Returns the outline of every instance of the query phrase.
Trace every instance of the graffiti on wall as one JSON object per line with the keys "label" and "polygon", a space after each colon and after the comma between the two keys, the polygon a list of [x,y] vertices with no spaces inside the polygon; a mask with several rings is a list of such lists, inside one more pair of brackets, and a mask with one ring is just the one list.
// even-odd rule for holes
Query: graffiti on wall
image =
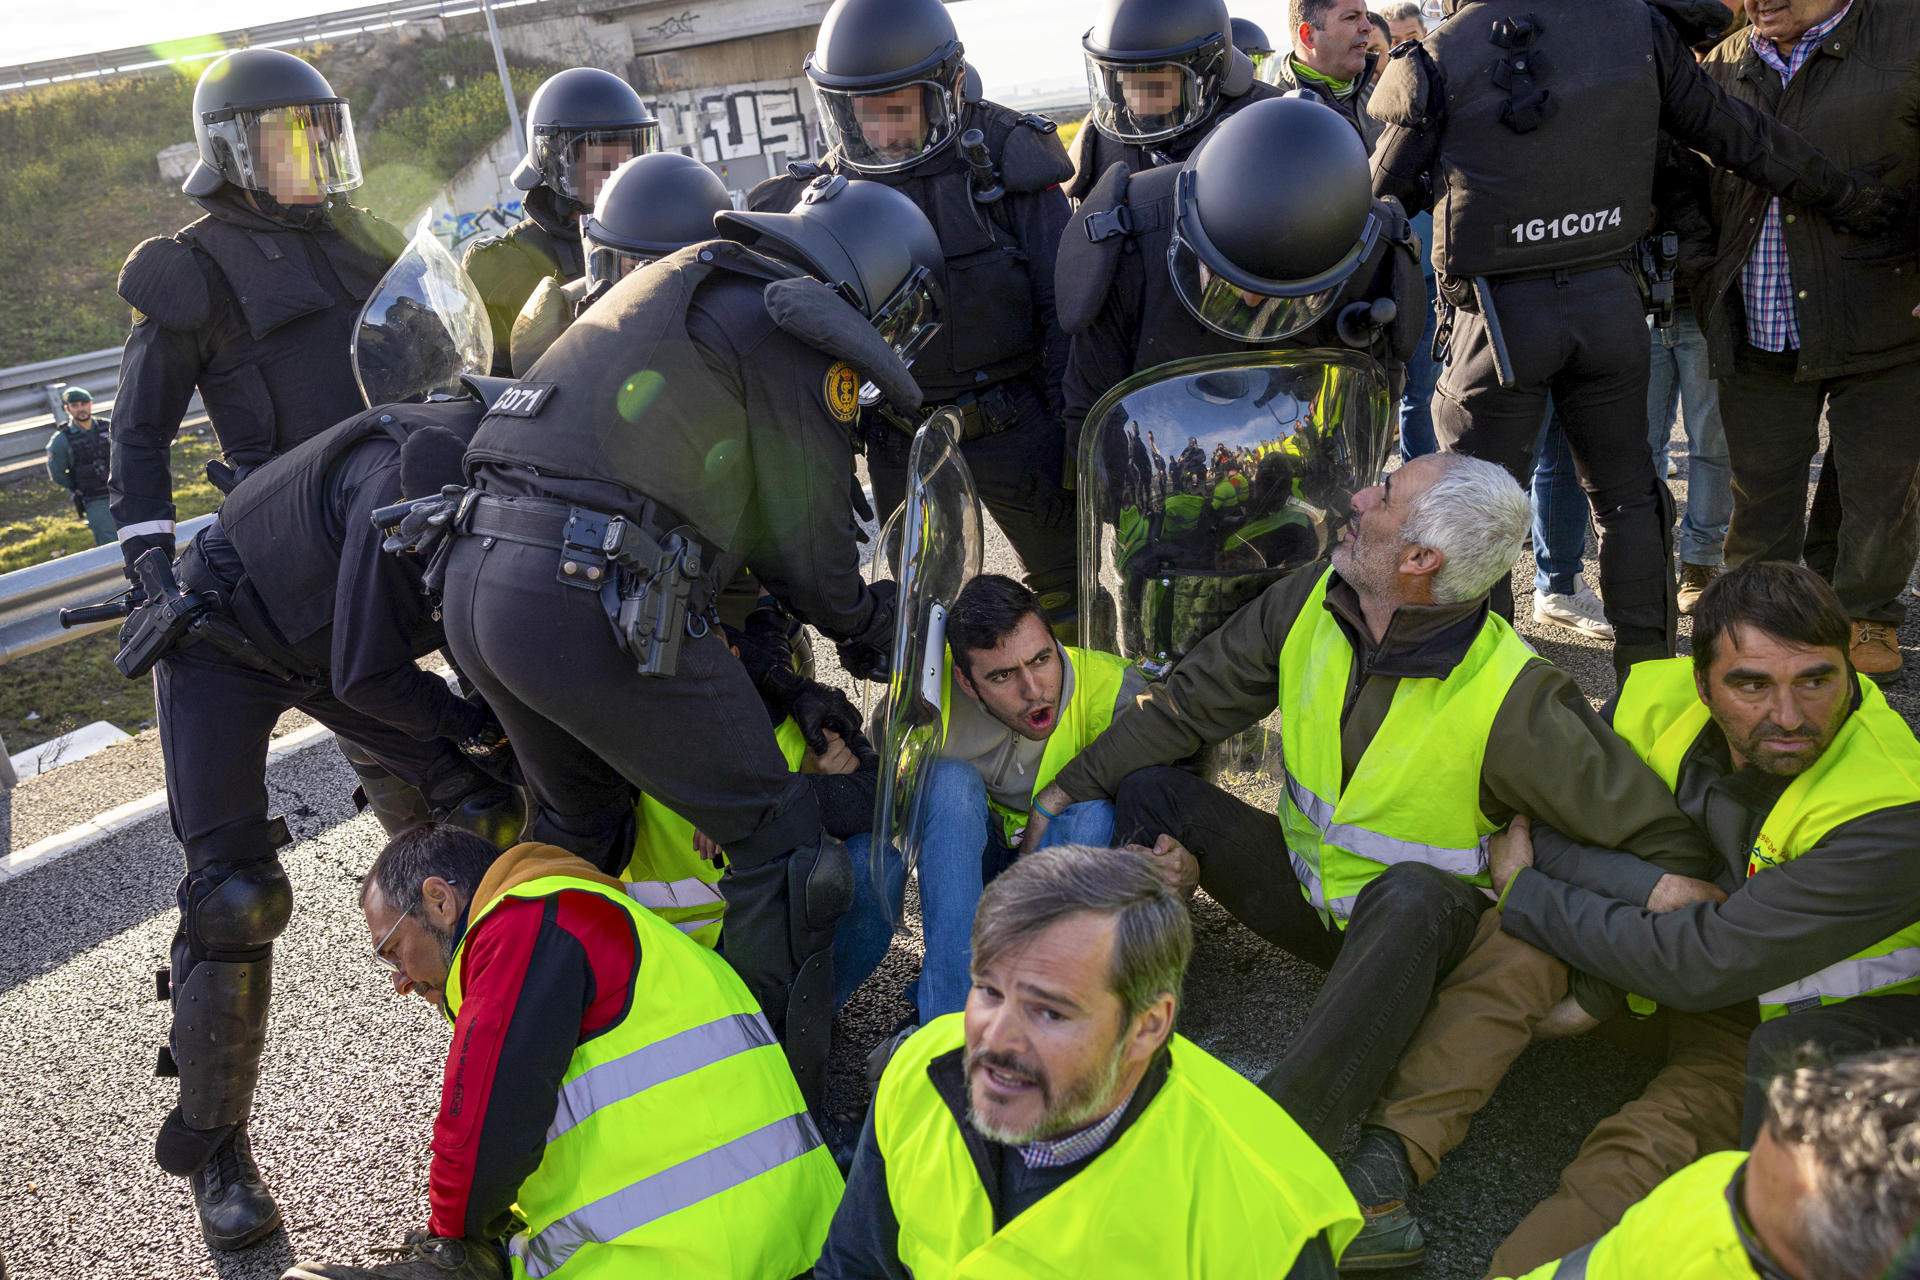
{"label": "graffiti on wall", "polygon": [[457,248],[475,237],[504,232],[523,218],[522,200],[515,198],[497,201],[488,207],[472,212],[444,212],[437,215],[431,228],[434,234],[449,248]]}
{"label": "graffiti on wall", "polygon": [[649,102],[648,107],[662,120],[663,144],[714,164],[754,157],[800,158],[812,154],[814,133],[802,105],[802,89],[795,81],[731,86],[672,95]]}

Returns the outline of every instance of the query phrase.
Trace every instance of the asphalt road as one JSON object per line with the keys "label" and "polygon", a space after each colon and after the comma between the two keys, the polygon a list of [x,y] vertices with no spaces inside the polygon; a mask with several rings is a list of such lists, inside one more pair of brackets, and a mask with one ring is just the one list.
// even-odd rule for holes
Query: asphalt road
{"label": "asphalt road", "polygon": [[[183,1277],[271,1280],[296,1257],[368,1262],[424,1220],[428,1142],[447,1030],[422,1002],[397,999],[366,955],[367,939],[355,906],[358,878],[380,845],[378,824],[350,813],[351,773],[329,742],[275,759],[271,798],[297,837],[284,854],[299,906],[276,951],[276,993],[255,1129],[256,1154],[279,1196],[288,1227],[265,1244],[239,1255],[211,1255],[199,1240],[186,1187],[153,1167],[150,1144],[174,1091],[149,1073],[166,1028],[165,1007],[152,999],[153,977],[173,931],[178,855],[163,813],[0,886],[0,1196],[13,1210],[0,1221],[0,1251],[19,1280],[176,1280]],[[1654,1064],[1591,1037],[1539,1047],[1524,1057],[1420,1201],[1433,1252],[1409,1277],[1473,1280],[1507,1231],[1548,1193],[1590,1126],[1642,1087]],[[1203,898],[1183,1030],[1247,1075],[1261,1074],[1304,1017],[1319,975],[1262,942]],[[157,747],[150,733],[101,757],[30,782],[0,804],[13,848],[151,788]],[[907,937],[841,1017],[829,1126],[850,1130],[865,1108],[863,1056],[910,1011],[901,995],[916,962]],[[1604,648],[1564,632],[1544,633],[1523,617],[1522,631],[1598,698],[1611,682]],[[1910,661],[1920,660],[1920,624],[1902,633]],[[1894,700],[1911,721],[1920,710],[1911,689]],[[1530,562],[1515,579],[1523,603],[1531,586]],[[1004,548],[995,546],[989,567],[1007,568]]]}

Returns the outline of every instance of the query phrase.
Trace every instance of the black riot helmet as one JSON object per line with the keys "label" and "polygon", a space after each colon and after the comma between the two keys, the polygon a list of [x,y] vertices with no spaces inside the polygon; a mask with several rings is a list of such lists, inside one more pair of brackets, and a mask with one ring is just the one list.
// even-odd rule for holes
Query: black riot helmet
{"label": "black riot helmet", "polygon": [[1242,343],[1260,345],[1286,340],[1328,314],[1348,279],[1373,250],[1383,228],[1372,207],[1367,153],[1355,130],[1337,112],[1313,100],[1286,97],[1253,103],[1221,123],[1186,161],[1176,183],[1175,222],[1168,262],[1173,285],[1183,304],[1204,326]]}
{"label": "black riot helmet", "polygon": [[1099,19],[1082,37],[1091,94],[1091,122],[1103,133],[1125,144],[1146,144],[1171,139],[1207,123],[1222,97],[1243,95],[1254,79],[1251,59],[1233,45],[1231,21],[1224,0],[1105,0]]}
{"label": "black riot helmet", "polygon": [[634,156],[660,150],[660,122],[648,112],[635,90],[618,76],[597,68],[575,67],[552,76],[535,91],[527,110],[527,153],[512,175],[513,186],[525,192],[544,185],[577,211],[591,207],[601,185],[621,163]]}
{"label": "black riot helmet", "polygon": [[332,194],[353,190],[362,183],[348,106],[316,68],[294,55],[272,48],[247,48],[228,53],[207,66],[196,85],[192,109],[198,160],[183,184],[184,193],[198,198],[215,194],[224,182],[244,191],[267,195],[281,205],[319,204]]}
{"label": "black riot helmet", "polygon": [[942,317],[938,280],[945,257],[927,216],[906,195],[879,183],[823,174],[806,188],[797,207],[790,213],[725,211],[715,217],[720,234],[791,260],[834,289],[862,313],[908,365],[938,329]]}
{"label": "black riot helmet", "polygon": [[1248,19],[1236,17],[1230,20],[1230,37],[1233,45],[1257,64],[1264,58],[1276,52],[1272,42],[1261,27]]}
{"label": "black riot helmet", "polygon": [[731,197],[721,180],[703,163],[674,151],[639,155],[623,163],[603,185],[592,211],[581,220],[581,232],[589,289],[612,284],[633,269],[693,243],[713,238],[713,216],[732,207]]}
{"label": "black riot helmet", "polygon": [[830,144],[838,147],[848,167],[865,174],[896,172],[916,164],[950,145],[961,132],[965,68],[963,48],[943,0],[835,0],[823,19],[814,51],[805,59],[805,70],[817,96],[823,129]]}

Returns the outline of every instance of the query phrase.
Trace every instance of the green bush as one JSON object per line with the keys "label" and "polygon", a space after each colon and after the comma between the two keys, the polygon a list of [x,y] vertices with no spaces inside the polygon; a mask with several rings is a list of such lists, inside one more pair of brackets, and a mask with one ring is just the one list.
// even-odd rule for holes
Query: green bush
{"label": "green bush", "polygon": [[[0,328],[0,367],[118,345],[126,338],[128,313],[113,288],[126,253],[144,238],[170,233],[201,215],[201,209],[158,175],[155,154],[167,146],[190,140],[195,64],[190,74],[165,73],[68,84],[0,97],[0,154],[8,175],[0,187],[0,311],[10,322]],[[320,47],[304,51],[353,105],[366,185],[352,198],[391,219],[406,218],[505,129],[508,121],[490,46],[481,39],[385,45],[372,54]],[[554,66],[509,57],[516,95],[523,103]]]}

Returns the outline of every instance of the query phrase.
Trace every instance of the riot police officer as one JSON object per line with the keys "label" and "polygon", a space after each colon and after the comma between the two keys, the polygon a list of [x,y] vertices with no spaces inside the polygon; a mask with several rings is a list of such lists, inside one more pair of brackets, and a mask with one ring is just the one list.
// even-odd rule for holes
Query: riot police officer
{"label": "riot police officer", "polygon": [[1253,103],[1223,123],[1185,163],[1133,174],[1116,167],[1088,194],[1064,240],[1058,266],[1061,315],[1074,339],[1065,388],[1068,429],[1075,437],[1094,403],[1131,374],[1177,359],[1257,348],[1348,347],[1369,353],[1391,371],[1408,359],[1423,334],[1426,294],[1407,217],[1394,201],[1370,198],[1366,148],[1343,116],[1315,100],[1279,99]]}
{"label": "riot police officer", "polygon": [[475,241],[463,254],[462,265],[485,299],[494,339],[494,374],[510,375],[511,330],[517,315],[542,278],[563,282],[579,278],[585,270],[579,230],[580,217],[593,207],[602,185],[628,158],[659,150],[661,128],[629,84],[609,71],[578,66],[552,76],[537,89],[527,108],[527,153],[511,176],[514,186],[523,192],[524,219],[504,234]]}
{"label": "riot police officer", "polygon": [[1072,147],[1073,176],[1065,189],[1071,199],[1083,200],[1111,166],[1122,161],[1135,172],[1185,160],[1220,121],[1256,101],[1279,96],[1280,90],[1255,78],[1254,60],[1235,45],[1225,0],[1106,0],[1099,17],[1081,39],[1093,92],[1091,112]]}
{"label": "riot police officer", "polygon": [[714,215],[733,206],[727,189],[705,164],[677,152],[657,152],[637,156],[621,164],[603,185],[591,212],[581,219],[580,235],[585,259],[583,276],[564,282],[544,276],[513,322],[511,340],[514,375],[523,375],[581,312],[637,267],[712,236]]}
{"label": "riot police officer", "polygon": [[[1852,181],[1790,130],[1724,95],[1697,67],[1692,53],[1661,12],[1640,0],[1594,0],[1543,4],[1536,0],[1450,0],[1448,20],[1420,41],[1397,46],[1370,102],[1371,114],[1387,127],[1374,154],[1374,191],[1397,197],[1413,214],[1435,207],[1433,258],[1440,291],[1452,308],[1450,357],[1432,405],[1443,446],[1499,461],[1524,483],[1551,393],[1600,527],[1601,594],[1616,635],[1614,666],[1672,655],[1677,621],[1671,563],[1671,498],[1653,468],[1642,420],[1650,365],[1637,246],[1650,228],[1656,144],[1662,131],[1787,200],[1854,223],[1876,223],[1890,214],[1890,193]],[[1511,614],[1510,594],[1497,588],[1496,606]]]}
{"label": "riot police officer", "polygon": [[[805,63],[831,147],[823,159],[761,184],[748,199],[753,210],[788,210],[815,175],[833,173],[883,182],[911,198],[933,224],[944,258],[939,278],[950,314],[913,369],[931,404],[952,404],[962,413],[962,451],[984,501],[1022,560],[1028,584],[1056,620],[1071,615],[1074,577],[1070,495],[1064,492],[1057,410],[1067,345],[1055,322],[1052,267],[1070,207],[1058,187],[1072,172],[1051,121],[1011,111],[970,91],[963,47],[941,0],[837,0],[823,20],[816,47]],[[868,466],[881,519],[904,499],[911,436],[871,414],[865,425]]]}
{"label": "riot police officer", "polygon": [[[269,735],[284,710],[300,708],[422,795],[429,817],[470,827],[506,848],[520,827],[519,801],[498,776],[505,740],[484,706],[459,697],[414,661],[444,643],[417,561],[382,553],[383,532],[370,523],[372,512],[459,480],[461,454],[485,406],[471,395],[458,400],[386,405],[364,411],[249,474],[180,558],[172,585],[156,585],[152,560],[139,566],[149,597],[124,630],[123,671],[152,663],[172,827],[185,852],[180,921],[159,993],[172,1001],[173,1021],[159,1074],[179,1076],[181,1093],[156,1142],[160,1166],[190,1180],[203,1233],[214,1249],[244,1249],[278,1226],[279,1212],[252,1158],[248,1128],[267,1022],[273,940],[289,922],[293,894],[276,852],[290,840],[284,819],[269,817],[265,775]],[[162,613],[194,615],[182,635],[163,624]]]}
{"label": "riot police officer", "polygon": [[853,513],[852,435],[866,382],[902,411],[917,409],[920,394],[905,366],[938,326],[939,243],[914,203],[881,185],[822,175],[791,214],[725,212],[715,222],[726,237],[682,249],[623,278],[496,403],[466,454],[473,491],[461,500],[444,593],[453,654],[504,723],[535,801],[527,835],[614,867],[630,852],[633,788],[669,806],[728,853],[726,952],[781,1035],[809,1100],[819,1100],[831,1017],[831,936],[852,894],[847,851],[823,832],[815,784],[787,769],[753,685],[710,621],[713,593],[744,561],[794,612],[839,643],[843,665],[859,678],[883,674],[892,639],[892,592],[862,582]]}

